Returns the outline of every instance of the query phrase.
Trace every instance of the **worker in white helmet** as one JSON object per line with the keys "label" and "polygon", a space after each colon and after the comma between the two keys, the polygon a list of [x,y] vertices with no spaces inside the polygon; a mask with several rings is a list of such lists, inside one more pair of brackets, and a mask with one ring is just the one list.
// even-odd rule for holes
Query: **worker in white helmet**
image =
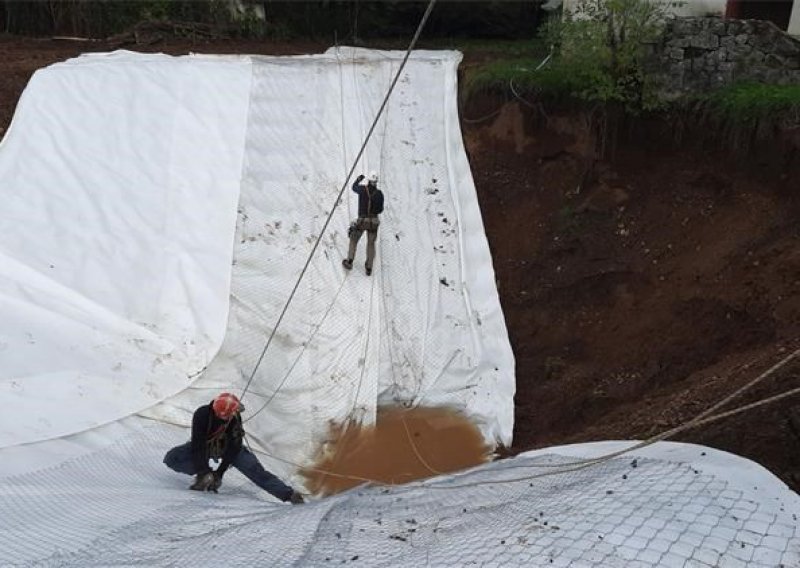
{"label": "worker in white helmet", "polygon": [[358,175],[351,189],[359,196],[358,217],[351,225],[348,232],[350,238],[348,256],[341,262],[348,271],[352,268],[358,242],[365,230],[367,233],[367,255],[365,265],[366,274],[371,276],[375,254],[375,243],[380,222],[378,216],[383,212],[384,198],[382,191],[377,188],[378,178],[377,172],[372,171],[365,182],[365,175]]}

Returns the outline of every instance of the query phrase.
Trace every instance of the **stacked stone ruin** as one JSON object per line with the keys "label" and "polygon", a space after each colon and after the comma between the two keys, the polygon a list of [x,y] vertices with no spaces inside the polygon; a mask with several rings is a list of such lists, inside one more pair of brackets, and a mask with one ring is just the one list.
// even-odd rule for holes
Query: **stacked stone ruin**
{"label": "stacked stone ruin", "polygon": [[654,46],[654,56],[651,62],[664,81],[664,94],[668,97],[675,97],[688,92],[701,92],[736,83],[800,84],[800,41],[785,33],[771,22],[756,20],[727,20],[716,17],[699,17],[695,18],[677,18],[669,22],[660,43]]}

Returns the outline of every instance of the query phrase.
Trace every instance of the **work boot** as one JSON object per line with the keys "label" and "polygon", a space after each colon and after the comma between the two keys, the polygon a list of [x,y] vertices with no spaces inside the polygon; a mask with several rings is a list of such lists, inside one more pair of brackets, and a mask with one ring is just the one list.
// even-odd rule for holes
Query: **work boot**
{"label": "work boot", "polygon": [[367,276],[370,276],[372,273],[372,268],[366,265],[365,266],[365,271]]}
{"label": "work boot", "polygon": [[217,493],[219,488],[221,487],[222,482],[222,478],[214,471],[213,478],[214,476],[213,482],[209,486],[207,490],[212,492]]}
{"label": "work boot", "polygon": [[350,259],[343,259],[342,264],[343,265],[345,269],[349,270],[352,269],[353,263],[354,262]]}
{"label": "work boot", "polygon": [[190,487],[191,490],[202,491],[211,491],[216,492],[218,487],[215,476],[213,472],[208,472],[206,473],[197,475],[194,483]]}

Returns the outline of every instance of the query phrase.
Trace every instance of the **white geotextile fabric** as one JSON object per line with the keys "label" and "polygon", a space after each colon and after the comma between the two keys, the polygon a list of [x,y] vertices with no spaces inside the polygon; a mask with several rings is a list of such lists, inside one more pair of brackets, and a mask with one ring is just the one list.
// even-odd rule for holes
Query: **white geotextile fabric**
{"label": "white geotextile fabric", "polygon": [[241,171],[250,84],[250,61],[199,57],[182,58],[121,52],[74,59],[37,72],[22,96],[11,127],[0,147],[0,368],[0,397],[4,407],[0,421],[0,446],[29,442],[84,430],[136,412],[184,389],[214,356],[225,333],[232,242]]}
{"label": "white geotextile fabric", "polygon": [[[345,49],[311,57],[174,57],[119,53],[86,56],[39,71],[26,91],[0,156],[1,195],[10,205],[0,213],[0,252],[3,256],[0,296],[0,394],[12,410],[0,417],[0,446],[28,442],[79,431],[144,410],[193,384],[191,389],[146,414],[186,424],[193,409],[221,389],[240,390],[252,371],[395,72],[403,53]],[[364,238],[352,274],[342,269],[347,227],[357,208],[349,188],[247,395],[248,431],[270,452],[295,462],[307,460],[327,432],[329,421],[353,416],[370,423],[380,400],[461,407],[479,423],[487,439],[510,443],[513,423],[514,363],[496,291],[491,260],[458,125],[455,72],[461,56],[454,52],[414,52],[356,172],[377,169],[386,198],[375,271],[370,279],[363,274]]]}
{"label": "white geotextile fabric", "polygon": [[800,498],[762,467],[731,454],[689,444],[661,443],[587,468],[574,467],[575,459],[595,457],[631,446],[633,442],[611,442],[548,448],[425,482],[393,487],[362,487],[340,495],[295,506],[279,503],[232,470],[217,495],[187,491],[190,477],[174,473],[159,463],[164,449],[186,440],[187,430],[133,417],[86,433],[41,443],[0,449],[0,461],[14,464],[8,476],[0,476],[0,566],[330,566],[492,566],[776,568],[800,566]]}
{"label": "white geotextile fabric", "polygon": [[[188,430],[129,415],[144,410],[152,417],[187,423],[190,410],[220,390],[244,385],[398,64],[400,54],[342,50],[318,56],[293,58],[171,57],[116,53],[83,57],[39,71],[22,98],[12,129],[0,148],[0,314],[0,566],[292,566],[347,564],[395,566],[757,566],[800,566],[799,498],[765,470],[741,458],[697,446],[662,444],[585,469],[563,464],[617,449],[620,443],[552,448],[407,487],[360,489],[298,507],[280,504],[232,471],[218,496],[187,491],[188,479],[160,463],[165,450],[188,439]],[[248,394],[247,430],[270,455],[259,456],[272,470],[287,478],[293,469],[285,462],[307,462],[331,420],[351,415],[370,421],[380,400],[460,406],[478,421],[487,439],[511,440],[514,366],[493,281],[491,262],[456,121],[456,53],[415,53],[358,170],[378,169],[387,199],[374,275],[362,274],[363,242],[352,274],[341,271],[346,228],[356,203],[349,191]]]}
{"label": "white geotextile fabric", "polygon": [[[347,227],[357,212],[357,198],[349,187],[247,394],[245,419],[254,441],[271,454],[298,464],[307,461],[329,434],[329,423],[351,416],[370,424],[380,400],[429,405],[445,404],[463,409],[479,424],[488,440],[510,443],[513,424],[514,363],[495,287],[492,265],[458,124],[456,71],[460,56],[454,52],[414,52],[355,172],[378,171],[385,196],[374,275],[367,277],[363,269],[366,235],[362,238],[352,273],[344,271],[340,263],[347,251]],[[397,69],[402,53],[344,49],[313,57],[255,57],[235,251],[228,332],[219,354],[192,389],[147,414],[185,424],[192,410],[225,385],[243,387],[303,265]],[[294,470],[284,463],[267,459],[268,467],[286,477]]]}

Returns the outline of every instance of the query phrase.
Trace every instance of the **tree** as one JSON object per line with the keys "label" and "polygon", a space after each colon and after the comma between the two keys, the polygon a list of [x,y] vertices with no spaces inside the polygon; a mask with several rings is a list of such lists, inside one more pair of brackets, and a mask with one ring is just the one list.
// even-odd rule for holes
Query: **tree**
{"label": "tree", "polygon": [[566,10],[560,20],[551,21],[546,27],[545,35],[557,51],[553,70],[567,77],[575,95],[586,100],[617,104],[632,112],[638,112],[659,106],[658,87],[653,75],[646,71],[646,59],[653,45],[659,41],[671,8],[681,2],[651,0],[579,0],[573,10]]}

